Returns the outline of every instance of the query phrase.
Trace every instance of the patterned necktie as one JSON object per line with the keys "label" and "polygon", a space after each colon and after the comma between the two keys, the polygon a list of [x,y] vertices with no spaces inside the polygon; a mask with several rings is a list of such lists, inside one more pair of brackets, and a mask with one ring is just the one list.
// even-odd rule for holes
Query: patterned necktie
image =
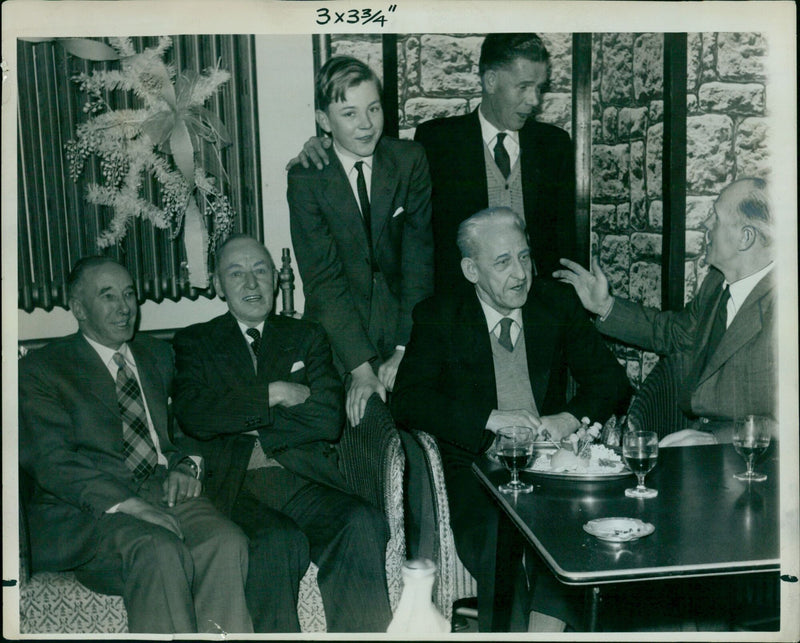
{"label": "patterned necktie", "polygon": [[507,135],[504,133],[499,133],[497,136],[497,140],[494,149],[494,158],[498,168],[506,179],[509,177],[510,171],[510,158],[503,142]]}
{"label": "patterned necktie", "polygon": [[720,298],[715,314],[708,340],[705,356],[704,368],[716,350],[725,332],[727,324],[727,304],[730,298],[730,293],[729,286],[726,285]]}
{"label": "patterned necktie", "polygon": [[141,480],[153,473],[157,464],[157,454],[148,427],[143,398],[137,379],[120,352],[116,352],[112,358],[118,367],[116,382],[116,389],[123,428],[123,452],[127,465],[137,479]]}
{"label": "patterned necktie", "polygon": [[261,341],[261,336],[259,330],[253,327],[247,329],[246,334],[252,338],[251,347],[254,355],[258,357],[260,349]]}
{"label": "patterned necktie", "polygon": [[513,344],[511,340],[510,331],[513,321],[511,318],[505,317],[499,321],[501,331],[498,339],[498,343],[511,353],[513,350]]}
{"label": "patterned necktie", "polygon": [[374,273],[378,271],[375,261],[372,244],[371,223],[371,209],[363,169],[363,161],[357,161],[354,165],[357,171],[357,188],[358,196],[361,208],[362,217],[368,244],[370,264]]}

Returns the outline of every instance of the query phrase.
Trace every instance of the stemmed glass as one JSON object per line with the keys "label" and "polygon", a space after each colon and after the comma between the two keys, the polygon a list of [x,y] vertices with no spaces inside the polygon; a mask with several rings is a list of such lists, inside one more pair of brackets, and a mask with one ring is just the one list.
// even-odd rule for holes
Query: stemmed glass
{"label": "stemmed glass", "polygon": [[510,426],[498,430],[495,441],[495,448],[498,458],[511,473],[511,481],[498,486],[499,490],[504,493],[530,493],[533,489],[533,485],[519,481],[519,469],[523,469],[528,466],[533,453],[534,435],[532,429],[522,426]]}
{"label": "stemmed glass", "polygon": [[625,490],[625,496],[635,498],[652,498],[657,496],[658,490],[646,488],[644,484],[645,475],[654,468],[658,455],[658,438],[656,433],[652,431],[629,431],[623,437],[623,457],[627,465],[637,477],[638,483],[635,488],[629,488]]}
{"label": "stemmed glass", "polygon": [[767,475],[754,472],[753,467],[755,462],[767,449],[770,443],[771,421],[767,418],[760,416],[748,415],[734,422],[733,437],[734,450],[746,460],[747,468],[745,472],[733,474],[736,479],[749,482],[760,482],[767,479]]}

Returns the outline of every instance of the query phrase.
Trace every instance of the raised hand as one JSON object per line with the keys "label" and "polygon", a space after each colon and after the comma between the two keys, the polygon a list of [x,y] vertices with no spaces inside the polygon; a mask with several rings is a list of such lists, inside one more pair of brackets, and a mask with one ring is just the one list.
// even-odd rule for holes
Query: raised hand
{"label": "raised hand", "polygon": [[597,258],[593,256],[590,264],[591,272],[585,269],[581,265],[567,259],[561,258],[560,262],[565,268],[554,272],[553,277],[573,286],[584,308],[597,315],[604,315],[609,311],[613,301],[609,291],[607,278],[602,271]]}

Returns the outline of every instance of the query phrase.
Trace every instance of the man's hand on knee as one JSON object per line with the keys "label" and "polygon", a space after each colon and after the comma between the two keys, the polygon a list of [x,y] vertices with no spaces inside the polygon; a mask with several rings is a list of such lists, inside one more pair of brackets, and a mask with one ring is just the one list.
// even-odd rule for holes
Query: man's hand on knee
{"label": "man's hand on knee", "polygon": [[133,517],[162,527],[172,532],[182,540],[184,539],[180,526],[176,518],[168,513],[137,497],[131,497],[118,505],[117,512],[124,513],[133,516]]}
{"label": "man's hand on knee", "polygon": [[200,496],[202,488],[201,482],[192,476],[178,470],[170,471],[162,486],[164,493],[162,500],[167,506],[172,507],[187,500]]}

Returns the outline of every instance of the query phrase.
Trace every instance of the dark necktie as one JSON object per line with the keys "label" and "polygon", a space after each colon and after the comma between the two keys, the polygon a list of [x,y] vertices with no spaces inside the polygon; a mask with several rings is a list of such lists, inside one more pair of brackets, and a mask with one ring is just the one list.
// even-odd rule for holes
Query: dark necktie
{"label": "dark necktie", "polygon": [[261,342],[261,336],[259,330],[253,327],[247,329],[246,334],[252,338],[251,347],[254,355],[258,358]]}
{"label": "dark necktie", "polygon": [[369,199],[363,169],[363,161],[357,161],[354,165],[357,171],[357,189],[366,236],[369,249],[369,255],[370,263],[373,272],[378,272],[377,267],[375,262],[372,244],[371,223],[371,212]]}
{"label": "dark necktie", "polygon": [[730,298],[729,286],[726,285],[720,298],[715,314],[708,340],[703,368],[706,365],[716,350],[725,332],[727,323],[727,304]]}
{"label": "dark necktie", "polygon": [[511,340],[510,330],[513,322],[512,318],[505,317],[499,321],[501,329],[498,341],[498,343],[510,352],[513,352],[513,344]]}
{"label": "dark necktie", "polygon": [[503,143],[506,136],[505,132],[497,134],[497,140],[494,149],[494,158],[497,166],[505,178],[508,178],[510,171],[510,157]]}
{"label": "dark necktie", "polygon": [[137,479],[141,480],[153,473],[157,464],[157,454],[149,431],[142,394],[135,375],[129,367],[121,353],[117,352],[112,358],[118,367],[116,382],[116,389],[123,428],[123,452],[127,465]]}

